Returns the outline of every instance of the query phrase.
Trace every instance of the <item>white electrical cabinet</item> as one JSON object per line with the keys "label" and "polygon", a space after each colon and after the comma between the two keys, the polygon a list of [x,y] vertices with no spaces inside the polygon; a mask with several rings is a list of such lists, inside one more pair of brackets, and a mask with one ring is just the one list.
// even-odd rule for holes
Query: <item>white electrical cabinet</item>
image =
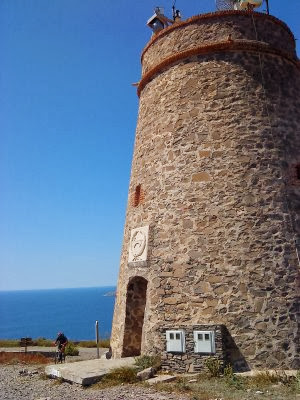
{"label": "white electrical cabinet", "polygon": [[165,332],[167,333],[166,334],[167,352],[177,352],[184,353],[185,351],[185,334],[184,330],[169,330]]}
{"label": "white electrical cabinet", "polygon": [[215,353],[215,332],[213,331],[194,331],[194,349],[195,353]]}

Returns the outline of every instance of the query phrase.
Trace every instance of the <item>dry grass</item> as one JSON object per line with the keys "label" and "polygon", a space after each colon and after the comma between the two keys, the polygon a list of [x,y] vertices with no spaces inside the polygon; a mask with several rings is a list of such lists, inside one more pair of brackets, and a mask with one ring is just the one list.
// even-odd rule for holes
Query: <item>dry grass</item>
{"label": "dry grass", "polygon": [[35,346],[46,347],[50,347],[54,346],[53,340],[48,339],[41,337],[33,340],[33,345]]}
{"label": "dry grass", "polygon": [[[79,341],[81,342],[76,342],[76,345],[80,347],[87,348],[96,348],[96,342],[94,341]],[[110,339],[101,339],[103,340],[99,340],[99,347],[104,348],[109,348],[110,346]]]}
{"label": "dry grass", "polygon": [[155,385],[155,389],[172,393],[183,394],[194,400],[209,400],[213,399],[232,400],[249,400],[258,399],[265,400],[269,399],[276,400],[295,400],[297,393],[300,393],[300,386],[296,377],[288,377],[283,372],[279,372],[272,374],[263,372],[256,377],[243,377],[235,375],[224,377],[211,377],[209,373],[204,373],[192,378],[182,377],[170,383],[160,384]]}
{"label": "dry grass", "polygon": [[135,364],[139,370],[142,370],[151,367],[155,368],[157,372],[161,367],[161,357],[158,355],[153,356],[145,355],[144,355],[142,356],[135,357]]}
{"label": "dry grass", "polygon": [[0,364],[19,364],[17,363],[24,364],[47,364],[52,362],[53,360],[48,358],[43,355],[39,354],[22,353],[6,352],[0,352]]}
{"label": "dry grass", "polygon": [[278,370],[273,372],[272,373],[268,371],[264,371],[257,374],[250,379],[250,384],[254,386],[259,386],[263,387],[264,386],[280,384],[283,385],[289,385],[295,381],[295,377],[289,376],[283,371]]}
{"label": "dry grass", "polygon": [[[41,337],[40,337],[36,339],[33,339],[33,342],[31,346],[50,347],[54,345],[52,340]],[[20,347],[20,340],[2,339],[0,341],[0,347]]]}
{"label": "dry grass", "polygon": [[[54,345],[53,340],[40,337],[41,338],[33,339],[33,343],[32,346],[49,347],[53,347]],[[20,340],[0,339],[0,347],[20,347]],[[89,341],[76,341],[72,342],[70,340],[69,343],[72,343],[77,346],[87,348],[94,348],[96,347],[96,343],[93,339]],[[111,339],[107,338],[105,339],[99,340],[99,347],[104,348],[109,348],[110,346],[110,340]]]}
{"label": "dry grass", "polygon": [[19,345],[20,341],[18,340],[0,340],[0,347],[19,347]]}
{"label": "dry grass", "polygon": [[130,367],[119,367],[121,368],[116,368],[106,375],[99,382],[92,386],[93,389],[103,389],[103,388],[115,386],[126,383],[127,384],[132,384],[137,382],[138,381],[137,376],[137,372],[136,368]]}

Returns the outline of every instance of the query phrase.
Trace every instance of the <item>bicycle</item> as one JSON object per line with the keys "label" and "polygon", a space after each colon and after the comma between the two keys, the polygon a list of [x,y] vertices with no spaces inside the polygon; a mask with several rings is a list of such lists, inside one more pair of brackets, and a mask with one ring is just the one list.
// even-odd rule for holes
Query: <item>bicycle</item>
{"label": "bicycle", "polygon": [[66,357],[65,352],[65,346],[59,345],[58,344],[55,354],[55,364],[60,363],[66,362],[65,361]]}

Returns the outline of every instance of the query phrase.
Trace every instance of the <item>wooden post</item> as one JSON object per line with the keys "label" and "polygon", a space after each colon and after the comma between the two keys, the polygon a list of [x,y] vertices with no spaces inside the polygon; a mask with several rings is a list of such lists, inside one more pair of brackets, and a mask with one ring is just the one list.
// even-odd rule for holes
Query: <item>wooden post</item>
{"label": "wooden post", "polygon": [[98,321],[96,321],[95,328],[96,333],[96,337],[97,353],[97,357],[99,360],[99,325]]}
{"label": "wooden post", "polygon": [[23,347],[24,347],[24,352],[27,353],[27,347],[33,344],[32,338],[26,337],[20,339],[20,346]]}

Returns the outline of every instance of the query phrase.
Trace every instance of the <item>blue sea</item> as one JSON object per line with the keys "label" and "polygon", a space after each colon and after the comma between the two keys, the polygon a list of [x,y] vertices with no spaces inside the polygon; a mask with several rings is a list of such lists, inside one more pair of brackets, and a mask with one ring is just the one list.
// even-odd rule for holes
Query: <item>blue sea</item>
{"label": "blue sea", "polygon": [[54,289],[44,290],[4,291],[0,291],[0,339],[19,339],[22,337],[28,337],[35,338],[42,337],[50,339],[55,338],[58,331],[63,331],[69,339],[78,340],[95,340],[95,321],[98,320],[99,324],[99,334],[100,338],[106,338],[110,337],[115,296],[111,294],[117,289],[114,287],[96,287],[94,288]]}

